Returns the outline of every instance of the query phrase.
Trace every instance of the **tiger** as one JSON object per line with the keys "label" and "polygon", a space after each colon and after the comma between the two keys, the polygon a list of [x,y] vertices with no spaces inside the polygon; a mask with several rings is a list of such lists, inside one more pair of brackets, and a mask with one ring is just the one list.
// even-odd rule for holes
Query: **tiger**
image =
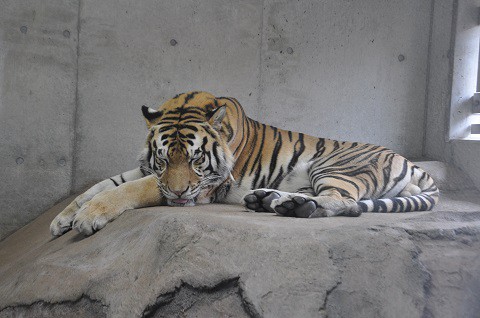
{"label": "tiger", "polygon": [[310,136],[303,133],[280,129],[249,118],[236,98],[216,97],[210,93],[193,91],[176,95],[155,110],[146,106],[141,106],[148,130],[146,141],[140,156],[138,168],[120,174],[99,182],[77,197],[52,221],[50,228],[52,236],[60,236],[73,228],[88,236],[99,230],[126,210],[161,205],[181,207],[212,203],[243,204],[247,211],[274,213],[283,217],[312,218],[338,216],[359,216],[364,212],[406,212],[431,210],[438,201],[439,191],[430,175],[404,157],[385,147],[359,142],[348,142]]}

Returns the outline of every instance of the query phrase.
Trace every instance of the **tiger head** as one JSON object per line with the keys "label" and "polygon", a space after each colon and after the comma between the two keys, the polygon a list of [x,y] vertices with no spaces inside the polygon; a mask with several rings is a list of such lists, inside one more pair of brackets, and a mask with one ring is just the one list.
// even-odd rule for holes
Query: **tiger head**
{"label": "tiger head", "polygon": [[168,205],[175,206],[192,206],[198,203],[210,203],[213,199],[215,188],[229,180],[233,163],[232,154],[227,144],[223,122],[228,120],[228,108],[226,104],[220,104],[214,96],[208,93],[193,92],[178,95],[166,102],[157,111],[143,105],[142,111],[149,129],[146,145],[140,159],[142,170],[156,176],[159,188]]}

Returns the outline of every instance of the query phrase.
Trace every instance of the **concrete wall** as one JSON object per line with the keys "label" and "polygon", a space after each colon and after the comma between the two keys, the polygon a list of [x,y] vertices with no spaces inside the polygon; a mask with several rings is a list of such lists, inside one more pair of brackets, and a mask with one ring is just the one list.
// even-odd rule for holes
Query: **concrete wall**
{"label": "concrete wall", "polygon": [[[382,144],[410,157],[419,157],[422,153],[424,109],[430,13],[430,1],[396,1],[372,0],[365,3],[329,1],[318,2],[266,1],[177,1],[173,3],[153,1],[110,1],[83,1],[81,8],[77,133],[76,159],[73,190],[77,191],[97,180],[134,167],[136,155],[143,144],[145,127],[139,112],[139,105],[156,106],[179,92],[198,89],[238,98],[251,117],[281,127],[336,139],[361,141]],[[315,120],[306,115],[310,112],[315,113]],[[178,43],[174,46],[169,43],[172,39]]]}
{"label": "concrete wall", "polygon": [[78,2],[74,1],[50,0],[52,1],[0,1],[0,174],[0,238],[30,221],[39,214],[70,193],[71,175],[72,170],[76,79]]}
{"label": "concrete wall", "polygon": [[258,110],[260,119],[278,126],[335,139],[367,142],[384,145],[408,157],[421,157],[422,147],[429,34],[430,28],[431,2],[414,0],[390,1],[381,0],[359,1],[277,1],[265,0],[261,73],[261,98]]}
{"label": "concrete wall", "polygon": [[[0,238],[33,218],[62,197],[106,177],[134,167],[136,155],[142,147],[146,130],[140,109],[143,103],[154,108],[177,93],[194,89],[206,90],[218,95],[237,97],[251,117],[280,127],[336,139],[365,141],[385,145],[409,157],[422,157],[426,105],[436,104],[428,98],[432,79],[432,70],[427,59],[435,54],[444,68],[444,42],[429,48],[431,22],[438,24],[440,31],[431,35],[440,38],[448,29],[435,13],[432,20],[432,0],[311,1],[263,0],[225,1],[216,0],[138,1],[129,0],[23,1],[2,1],[0,16],[0,111],[2,184],[0,199],[5,207],[0,214]],[[442,76],[437,90],[448,84],[448,71],[441,69]],[[453,8],[447,3],[443,12],[448,22]],[[429,144],[441,145],[437,138],[427,134]],[[434,8],[448,2],[437,0]]]}

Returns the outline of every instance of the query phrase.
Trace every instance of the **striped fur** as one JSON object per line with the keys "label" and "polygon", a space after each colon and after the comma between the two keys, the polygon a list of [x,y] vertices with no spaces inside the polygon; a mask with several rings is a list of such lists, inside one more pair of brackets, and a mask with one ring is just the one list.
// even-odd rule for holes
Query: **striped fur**
{"label": "striped fur", "polygon": [[315,217],[341,215],[357,216],[364,212],[403,212],[431,210],[438,200],[439,191],[431,177],[408,160],[384,147],[356,142],[342,142],[284,130],[258,122],[246,116],[242,107],[235,98],[217,97],[205,92],[190,92],[175,96],[156,110],[143,106],[142,110],[149,130],[144,149],[141,154],[139,168],[102,181],[79,196],[52,222],[51,229],[53,235],[60,235],[74,227],[83,233],[90,234],[99,229],[126,209],[152,205],[182,206],[213,202],[236,203],[243,202],[248,209],[260,212],[267,211],[286,216],[305,217]]}
{"label": "striped fur", "polygon": [[[182,138],[177,139],[187,147],[200,137],[212,138],[219,145],[224,140],[223,151],[217,150],[211,153],[216,154],[220,152],[232,157],[233,162],[227,161],[224,168],[230,169],[234,180],[228,191],[219,196],[213,192],[209,201],[228,202],[236,202],[249,193],[248,190],[262,189],[266,192],[279,190],[284,198],[286,193],[294,194],[300,191],[304,197],[314,198],[321,197],[315,201],[318,209],[328,205],[327,215],[333,215],[366,212],[403,212],[425,210],[430,210],[437,201],[438,191],[431,177],[404,158],[388,149],[378,146],[360,143],[342,142],[321,138],[317,138],[300,133],[283,130],[257,122],[247,117],[239,103],[233,98],[217,98],[207,93],[194,92],[179,95],[162,106],[157,112],[144,108],[148,124],[152,131],[143,165],[150,160],[150,153],[155,153],[155,141],[165,137],[160,135],[170,130],[177,131]],[[220,125],[211,131],[202,129],[202,125],[209,120],[209,114],[223,105],[226,109],[226,114]],[[295,180],[296,168],[305,166],[303,180]],[[252,205],[254,211],[273,210],[268,207]],[[176,140],[165,144],[165,150],[176,146]],[[227,181],[227,171],[222,170],[223,181]],[[170,181],[168,177],[163,179],[163,183]],[[156,171],[155,166],[147,166]]]}

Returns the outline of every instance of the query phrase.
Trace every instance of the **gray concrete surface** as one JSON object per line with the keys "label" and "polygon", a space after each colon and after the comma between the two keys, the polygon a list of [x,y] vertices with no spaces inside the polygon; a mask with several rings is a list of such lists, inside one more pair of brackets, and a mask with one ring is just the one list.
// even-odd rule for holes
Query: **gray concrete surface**
{"label": "gray concrete surface", "polygon": [[64,201],[0,243],[0,317],[33,316],[67,317],[73,313],[78,317],[226,317],[478,317],[480,290],[480,192],[463,187],[442,193],[442,200],[433,212],[386,214],[367,213],[357,218],[338,217],[319,219],[292,219],[265,213],[247,213],[242,207],[233,205],[212,205],[187,208],[159,207],[128,211],[93,236],[85,237],[72,231],[56,239],[51,238],[48,225],[52,219],[70,200]]}
{"label": "gray concrete surface", "polygon": [[452,9],[456,0],[447,0],[443,1],[435,1],[434,4],[430,50],[429,59],[427,96],[427,110],[424,146],[424,154],[428,157],[444,161],[451,161],[451,145],[446,142],[448,139],[448,124],[451,95],[452,80],[451,75],[453,64],[453,52],[451,48],[453,41],[452,26],[455,22],[452,15]]}
{"label": "gray concrete surface", "polygon": [[262,97],[258,111],[260,119],[278,126],[334,139],[366,142],[384,145],[408,157],[421,157],[424,115],[431,7],[430,1],[409,0],[405,1],[270,1],[265,2],[262,54]]}
{"label": "gray concrete surface", "polygon": [[77,1],[53,1],[0,1],[0,173],[0,200],[2,207],[0,215],[0,239],[27,223],[70,193],[70,187],[73,157],[74,117],[75,108],[77,27],[78,5]]}
{"label": "gray concrete surface", "polygon": [[338,139],[365,141],[385,145],[409,157],[426,156],[454,163],[473,177],[476,185],[480,187],[478,148],[475,144],[445,143],[452,68],[452,38],[450,23],[454,17],[454,1],[387,1],[371,0],[361,2],[315,1],[202,1],[182,0],[173,2],[143,1],[54,1],[2,0],[0,16],[0,178],[0,200],[6,208],[0,215],[0,239],[27,222],[66,195],[102,179],[135,166],[135,158],[143,143],[145,130],[139,107],[143,104],[154,107],[178,92],[194,89],[210,90],[215,94],[237,96],[251,117],[285,128]]}

